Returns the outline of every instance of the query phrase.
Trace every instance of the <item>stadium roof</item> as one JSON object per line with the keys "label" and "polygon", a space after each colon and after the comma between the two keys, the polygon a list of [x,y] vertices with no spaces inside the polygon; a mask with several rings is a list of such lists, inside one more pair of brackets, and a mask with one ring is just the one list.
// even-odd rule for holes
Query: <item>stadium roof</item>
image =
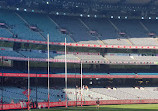
{"label": "stadium roof", "polygon": [[117,3],[130,4],[151,4],[156,5],[158,4],[158,0],[0,0],[0,2],[12,3],[13,5],[16,4],[26,4],[28,5],[33,3],[37,4],[41,3],[45,4],[49,4],[58,2],[59,3],[64,2],[62,3],[70,2],[68,3],[72,2],[70,3],[74,2],[78,2],[82,3],[80,2],[89,3],[93,3],[91,2],[100,3],[100,2],[104,3],[117,4],[115,3],[119,4]]}
{"label": "stadium roof", "polygon": [[158,13],[158,9],[157,4],[158,6],[158,0],[0,0],[0,6],[2,7],[14,9],[18,8],[18,9],[37,10],[43,11],[48,13],[55,12],[71,13],[76,14],[76,13],[81,14],[87,14],[106,15],[111,14],[115,15],[126,14],[127,17],[130,14],[135,16],[136,15],[141,15],[142,17],[142,13],[145,13],[147,15],[153,14],[157,14]]}
{"label": "stadium roof", "polygon": [[[91,1],[95,1],[95,2],[104,2],[104,3],[111,3],[111,4],[115,4],[115,3],[123,3],[123,4],[141,4],[142,5],[143,4],[144,5],[144,4],[153,4],[153,5],[158,5],[158,0],[98,0],[98,1],[97,0],[91,0]],[[80,1],[80,0],[77,1]],[[81,1],[82,1],[82,0]]]}

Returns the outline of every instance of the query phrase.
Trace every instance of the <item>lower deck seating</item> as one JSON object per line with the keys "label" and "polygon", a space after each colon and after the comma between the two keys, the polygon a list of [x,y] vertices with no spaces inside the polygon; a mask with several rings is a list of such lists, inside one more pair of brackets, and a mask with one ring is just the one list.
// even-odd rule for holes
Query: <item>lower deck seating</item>
{"label": "lower deck seating", "polygon": [[150,87],[138,88],[134,88],[129,87],[125,88],[115,88],[111,89],[105,88],[95,88],[89,89],[92,91],[98,93],[104,94],[104,95],[116,98],[119,100],[130,99],[158,99],[158,91],[154,91],[155,87]]}
{"label": "lower deck seating", "polygon": [[[100,100],[124,100],[135,99],[133,100],[142,99],[158,99],[158,91],[157,87],[139,87],[141,88],[134,87],[136,88],[130,87],[121,87],[117,88],[112,88],[114,89],[108,88],[95,88],[83,89],[82,92],[82,100],[85,101],[95,101],[99,99]],[[50,88],[50,101],[52,102],[56,102],[60,100],[63,101],[65,100],[65,91],[67,95],[69,101],[76,101],[76,100],[80,101],[81,99],[81,89],[69,88],[67,90],[63,88],[53,89],[55,88]],[[11,101],[14,101],[14,103],[18,103],[18,102],[27,100],[26,94],[24,94],[24,91],[26,91],[26,89],[14,87],[4,87],[4,92],[3,94],[4,98],[3,99],[4,103],[11,103]],[[48,95],[48,89],[45,87],[37,87],[37,98],[38,102],[47,101]],[[31,87],[31,91],[30,100],[35,101],[36,101],[36,87]],[[3,90],[0,88],[1,89],[0,92]]]}

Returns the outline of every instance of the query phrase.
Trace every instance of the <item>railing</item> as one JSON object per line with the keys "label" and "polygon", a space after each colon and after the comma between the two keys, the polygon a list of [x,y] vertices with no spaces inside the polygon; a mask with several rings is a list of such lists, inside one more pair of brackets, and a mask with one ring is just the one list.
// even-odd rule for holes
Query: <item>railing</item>
{"label": "railing", "polygon": [[[92,75],[85,75],[84,72],[82,77],[85,78],[158,78],[158,72],[157,75],[150,75],[150,73],[147,75],[133,75],[135,74],[131,75],[107,75],[105,72],[105,75],[96,75],[98,74],[94,75],[96,74]],[[26,73],[3,73],[3,77],[28,77],[28,74]],[[30,77],[47,78],[48,76],[48,74],[30,74]],[[50,74],[50,78],[65,78],[65,74]],[[75,73],[70,75],[69,73],[67,76],[67,78],[81,78],[81,75],[76,75]],[[2,75],[2,73],[0,73],[0,78]]]}

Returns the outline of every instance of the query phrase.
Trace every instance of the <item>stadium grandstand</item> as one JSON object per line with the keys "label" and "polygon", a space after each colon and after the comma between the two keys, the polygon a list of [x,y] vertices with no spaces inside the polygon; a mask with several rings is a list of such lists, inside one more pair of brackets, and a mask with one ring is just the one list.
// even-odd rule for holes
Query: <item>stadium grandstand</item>
{"label": "stadium grandstand", "polygon": [[101,105],[112,104],[133,104],[154,103],[158,103],[158,34],[158,7],[158,0],[0,0],[0,110],[28,109],[32,108],[37,109],[55,107],[61,106],[66,107],[72,106],[95,105],[98,99]]}

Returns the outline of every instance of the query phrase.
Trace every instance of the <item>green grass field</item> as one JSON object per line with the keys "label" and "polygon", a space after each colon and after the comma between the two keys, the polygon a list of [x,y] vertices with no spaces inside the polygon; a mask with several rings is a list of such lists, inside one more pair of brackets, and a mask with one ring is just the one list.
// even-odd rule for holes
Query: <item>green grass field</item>
{"label": "green grass field", "polygon": [[[130,105],[103,105],[99,107],[101,108],[97,109],[96,110],[96,106],[91,106],[75,107],[67,107],[69,108],[60,107],[52,108],[48,110],[49,109],[38,109],[34,110],[36,109],[31,109],[31,111],[158,111],[158,104],[134,104]],[[25,111],[27,111],[26,109]]]}

